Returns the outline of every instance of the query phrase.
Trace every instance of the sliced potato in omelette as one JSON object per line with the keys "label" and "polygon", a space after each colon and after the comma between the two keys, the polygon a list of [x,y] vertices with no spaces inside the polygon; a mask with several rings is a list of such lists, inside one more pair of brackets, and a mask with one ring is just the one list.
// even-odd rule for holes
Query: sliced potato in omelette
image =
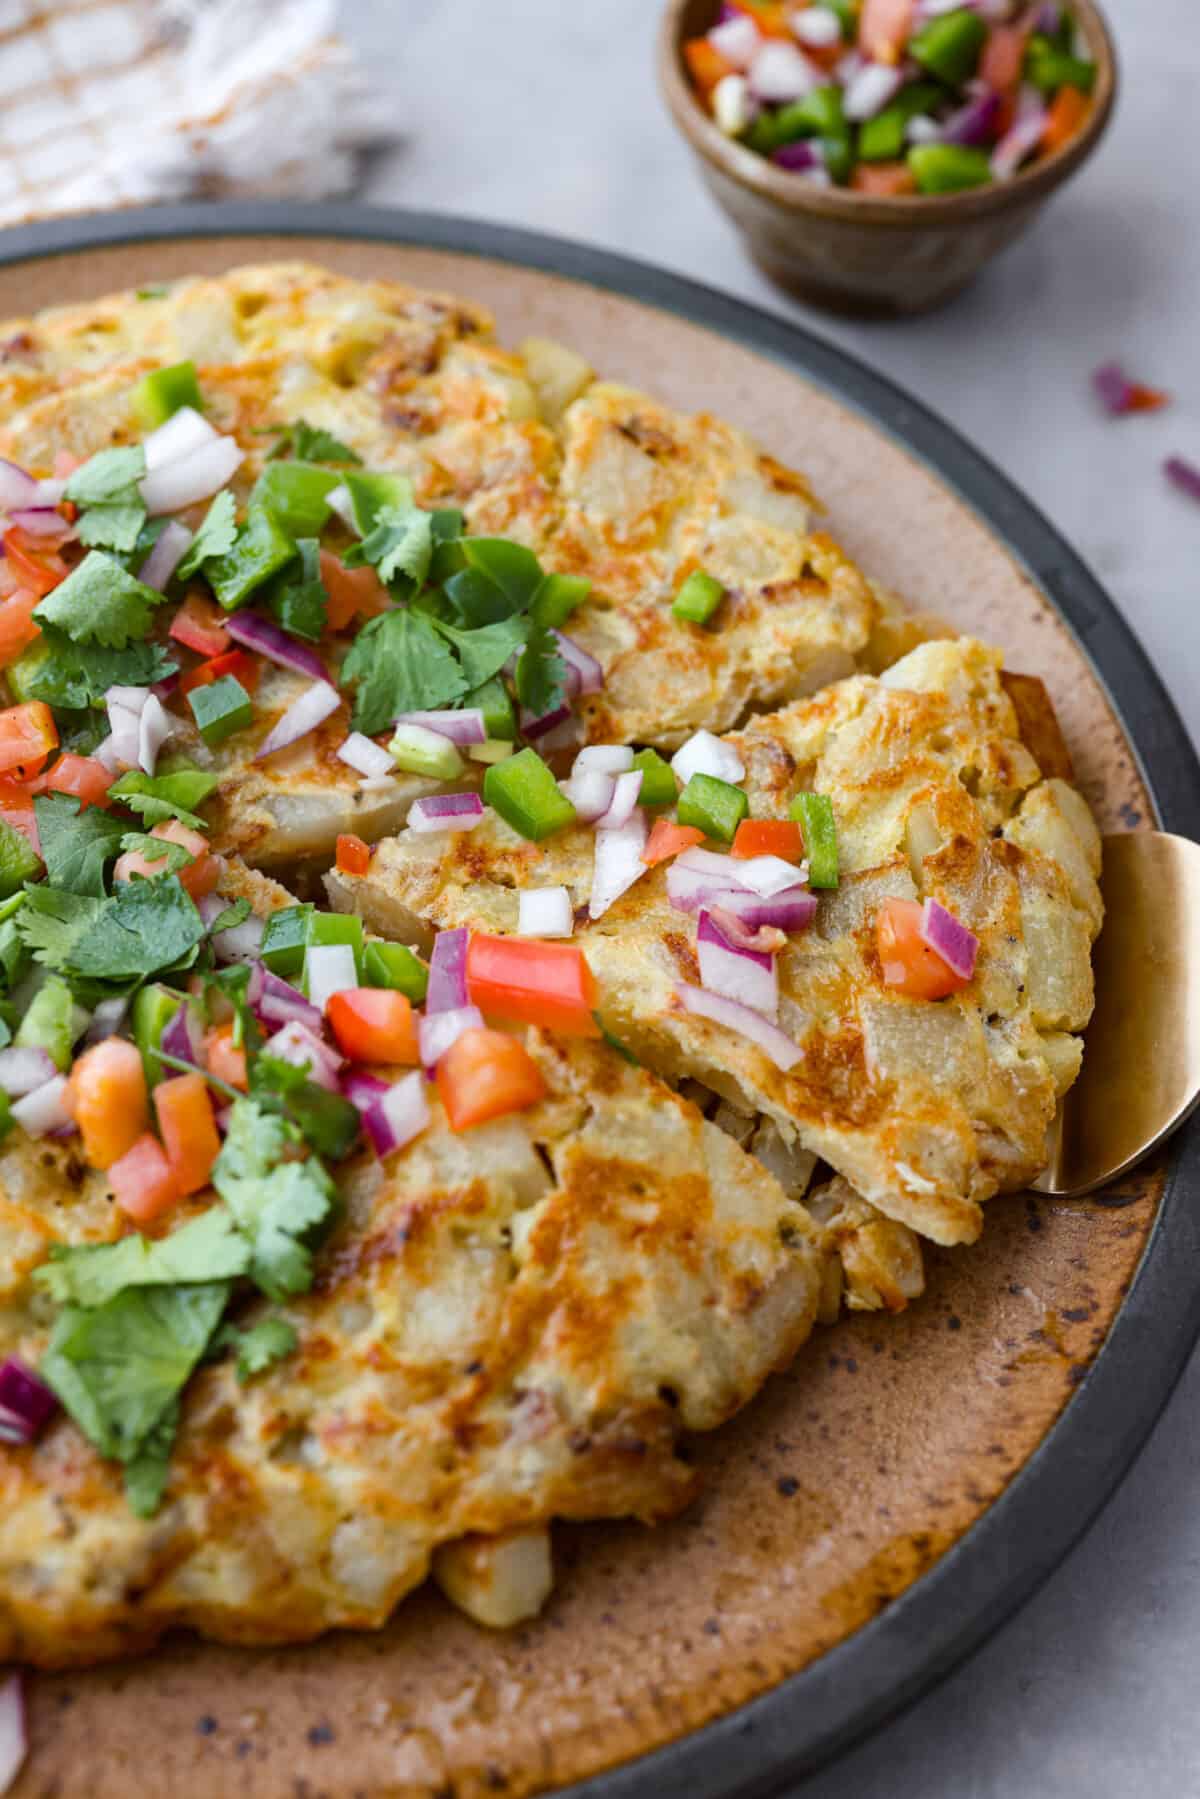
{"label": "sliced potato in omelette", "polygon": [[[697,1474],[678,1453],[681,1432],[715,1428],[790,1360],[813,1326],[823,1286],[820,1232],[771,1175],[688,1103],[602,1045],[565,1044],[532,1031],[526,1039],[548,1089],[539,1105],[455,1136],[446,1126],[433,1089],[433,1124],[398,1156],[348,1164],[338,1173],[344,1216],[319,1254],[314,1291],[282,1308],[299,1337],[297,1350],[242,1387],[229,1360],[202,1369],[188,1386],[165,1499],[153,1520],[133,1515],[115,1465],[100,1458],[61,1414],[36,1445],[0,1455],[0,1655],[48,1666],[78,1664],[144,1647],[175,1624],[233,1642],[295,1642],[334,1626],[375,1628],[427,1573],[437,1548],[480,1533],[501,1543],[488,1559],[491,1591],[465,1550],[440,1566],[444,1586],[479,1615],[501,1623],[523,1599],[495,1592],[497,1558],[521,1561],[501,1577],[545,1583],[537,1535],[553,1517],[666,1519],[694,1495]],[[0,1352],[38,1363],[51,1309],[29,1277],[52,1243],[108,1242],[118,1230],[103,1176],[85,1169],[72,1146],[15,1135],[0,1148]]]}
{"label": "sliced potato in omelette", "polygon": [[[743,1111],[770,1119],[784,1140],[821,1157],[881,1212],[944,1244],[974,1240],[980,1230],[982,1202],[999,1190],[1019,1189],[1045,1162],[1045,1134],[1059,1096],[1075,1077],[1092,1002],[1090,947],[1100,925],[1099,838],[1084,800],[1062,779],[1045,780],[1021,737],[995,652],[962,638],[923,644],[879,678],[857,676],[752,724],[732,740],[745,764],[751,816],[783,817],[796,790],[815,790],[833,799],[841,859],[840,886],[820,895],[814,925],[779,951],[780,1025],[804,1052],[785,1075],[754,1041],[682,1010],[675,989],[699,981],[693,917],[670,907],[665,867],[651,869],[594,923],[585,918],[593,874],[594,833],[580,826],[533,845],[490,812],[476,829],[456,839],[406,833],[377,847],[366,875],[327,877],[331,901],[383,933],[419,939],[431,926],[513,931],[521,888],[566,885],[576,910],[577,936],[596,978],[603,1022],[668,1080],[697,1080]],[[938,1003],[908,999],[882,984],[875,943],[875,914],[889,896],[938,899],[978,937],[976,976],[964,990]]]}

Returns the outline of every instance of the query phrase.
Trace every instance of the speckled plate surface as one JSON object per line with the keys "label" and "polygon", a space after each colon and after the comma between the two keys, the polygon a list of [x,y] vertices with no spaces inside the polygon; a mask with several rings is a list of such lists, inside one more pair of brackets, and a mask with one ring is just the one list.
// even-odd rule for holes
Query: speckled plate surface
{"label": "speckled plate surface", "polygon": [[[823,1333],[736,1423],[697,1447],[709,1481],[702,1501],[670,1527],[576,1527],[556,1537],[559,1586],[544,1618],[506,1638],[481,1634],[430,1592],[415,1596],[386,1631],[263,1654],[173,1638],[148,1660],[33,1682],[32,1753],[16,1792],[92,1799],[400,1795],[463,1799],[571,1787],[575,1799],[721,1799],[771,1793],[848,1745],[945,1673],[1043,1580],[1111,1492],[1148,1433],[1200,1328],[1200,1119],[1159,1163],[1089,1203],[1063,1206],[1023,1195],[991,1202],[983,1241],[971,1250],[929,1252],[930,1290],[904,1317],[849,1319]],[[1088,796],[1106,830],[1164,826],[1200,836],[1200,765],[1146,657],[1097,584],[1033,507],[955,434],[877,376],[801,330],[686,282],[600,251],[469,222],[338,206],[171,208],[22,228],[0,237],[0,316],[160,278],[278,256],[306,256],[352,274],[392,276],[467,294],[494,309],[504,338],[554,334],[586,353],[603,373],[647,387],[674,405],[711,409],[752,430],[770,451],[805,470],[831,507],[832,529],[875,577],[1008,651],[1011,666],[1041,673],[1051,687]]]}

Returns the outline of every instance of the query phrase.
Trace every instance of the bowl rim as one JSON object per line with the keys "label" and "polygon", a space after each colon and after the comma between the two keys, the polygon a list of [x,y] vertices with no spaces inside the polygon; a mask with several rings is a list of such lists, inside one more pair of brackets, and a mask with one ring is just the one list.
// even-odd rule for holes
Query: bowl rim
{"label": "bowl rim", "polygon": [[724,135],[703,109],[682,64],[683,19],[695,0],[667,0],[660,26],[657,61],[660,88],[673,119],[694,150],[723,175],[754,194],[789,211],[848,222],[908,228],[920,224],[940,226],[983,218],[1046,196],[1077,169],[1096,148],[1111,120],[1119,85],[1119,64],[1114,38],[1096,0],[1070,0],[1098,69],[1092,109],[1083,128],[1050,156],[1034,162],[1008,180],[945,195],[882,196],[865,194],[843,187],[818,187],[799,181],[764,158]]}

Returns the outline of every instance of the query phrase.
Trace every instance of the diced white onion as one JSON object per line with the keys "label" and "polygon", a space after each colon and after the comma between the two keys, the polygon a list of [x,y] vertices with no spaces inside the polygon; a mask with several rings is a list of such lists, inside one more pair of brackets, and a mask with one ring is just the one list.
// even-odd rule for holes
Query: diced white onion
{"label": "diced white onion", "polygon": [[637,805],[643,779],[643,770],[630,770],[616,777],[612,801],[607,811],[596,821],[597,829],[602,831],[621,828],[628,823]]}
{"label": "diced white onion", "polygon": [[773,855],[762,855],[754,858],[734,859],[736,866],[733,884],[747,888],[765,899],[802,883],[806,877],[806,868]]}
{"label": "diced white onion", "polygon": [[572,936],[574,925],[573,909],[568,889],[564,886],[522,890],[519,895],[518,935],[541,938],[563,938]]}
{"label": "diced white onion", "polygon": [[598,769],[586,769],[572,775],[570,780],[560,783],[561,790],[573,806],[580,821],[584,823],[593,823],[607,812],[612,802],[615,782],[611,776]]}
{"label": "diced white onion", "polygon": [[160,426],[144,439],[143,444],[147,474],[153,473],[169,463],[186,457],[218,437],[217,431],[195,408],[186,405],[179,408]]}
{"label": "diced white onion", "polygon": [[305,954],[305,974],[309,1000],[323,1013],[334,994],[356,988],[359,984],[353,948],[348,944],[310,945]]}
{"label": "diced white onion", "polygon": [[151,695],[149,687],[112,686],[105,694],[105,702],[110,726],[110,737],[106,742],[112,762],[118,767],[129,769],[140,766],[140,723],[143,710]]}
{"label": "diced white onion", "polygon": [[595,840],[595,856],[589,914],[592,921],[600,918],[623,893],[648,871],[641,859],[647,836],[645,813],[639,807],[625,825],[618,828],[597,832]]}
{"label": "diced white onion", "polygon": [[186,456],[174,459],[144,477],[138,485],[142,500],[151,516],[176,512],[212,496],[230,481],[243,460],[244,453],[234,439],[229,437],[215,437]]}
{"label": "diced white onion", "polygon": [[172,519],[164,527],[138,572],[138,579],[146,585],[161,591],[165,590],[174,572],[193,540],[193,534],[180,521]]}
{"label": "diced white onion", "polygon": [[750,68],[750,87],[757,98],[770,103],[786,103],[801,97],[820,84],[821,75],[793,44],[770,38],[761,45]]}
{"label": "diced white onion", "polygon": [[671,768],[684,785],[695,774],[703,774],[735,784],[744,778],[745,770],[742,761],[733,747],[704,728],[696,732],[671,758]]}
{"label": "diced white onion", "polygon": [[367,1111],[364,1122],[380,1156],[391,1154],[404,1147],[427,1127],[431,1118],[424,1077],[419,1071],[414,1071],[392,1085]]}
{"label": "diced white onion", "polygon": [[572,778],[577,774],[586,770],[599,770],[606,774],[615,776],[631,769],[635,753],[629,746],[597,744],[584,747],[576,757],[572,769]]}
{"label": "diced white onion", "polygon": [[153,693],[149,693],[141,712],[138,725],[138,744],[137,761],[140,768],[148,775],[154,776],[158,752],[175,730],[175,722]]}
{"label": "diced white onion", "polygon": [[352,732],[338,749],[336,753],[339,759],[368,778],[380,779],[394,775],[395,764],[388,750],[361,732]]}
{"label": "diced white onion", "polygon": [[735,68],[743,71],[750,66],[759,50],[762,40],[754,21],[744,14],[740,14],[713,27],[708,34],[708,41],[724,60]]}
{"label": "diced white onion", "polygon": [[918,114],[908,121],[905,132],[907,142],[918,145],[939,142],[942,136],[942,128],[936,120],[926,115]]}
{"label": "diced white onion", "polygon": [[466,1030],[484,1028],[484,1020],[480,1011],[473,1004],[421,1016],[418,1026],[419,1051],[423,1067],[432,1069],[450,1047]]}
{"label": "diced white onion", "polygon": [[803,11],[792,16],[792,31],[801,43],[812,48],[829,48],[841,41],[842,32],[841,23],[836,13],[825,7],[816,5],[806,7]]}
{"label": "diced white onion", "polygon": [[[344,1062],[342,1057],[303,1023],[298,1020],[289,1020],[264,1044],[262,1053],[306,1071],[309,1079],[329,1091],[338,1091],[338,1072]],[[317,947],[343,947],[349,950],[348,946],[313,946]]]}
{"label": "diced white onion", "polygon": [[844,100],[844,112],[847,119],[856,122],[863,122],[875,116],[886,106],[900,89],[904,78],[900,69],[877,63],[867,63],[852,79],[845,91]]}
{"label": "diced white onion", "polygon": [[59,1130],[65,1130],[74,1123],[67,1102],[68,1084],[65,1076],[59,1074],[11,1104],[11,1116],[31,1137],[40,1137]]}
{"label": "diced white onion", "polygon": [[345,484],[339,484],[325,496],[326,502],[348,529],[356,535],[361,535],[358,524],[351,495]]}
{"label": "diced white onion", "polygon": [[255,760],[260,760],[296,742],[313,731],[338,708],[341,702],[338,690],[329,682],[314,682],[290,705],[263,742],[256,754]]}
{"label": "diced white onion", "polygon": [[265,921],[261,918],[251,915],[241,923],[214,934],[211,940],[214,952],[219,960],[227,962],[254,962],[258,957],[265,931]]}
{"label": "diced white onion", "polygon": [[737,137],[748,127],[752,114],[752,102],[748,84],[743,75],[732,73],[725,76],[716,84],[712,94],[712,108],[714,120],[719,130],[728,137]]}
{"label": "diced white onion", "polygon": [[0,1050],[0,1090],[11,1098],[24,1096],[55,1078],[56,1068],[48,1053],[42,1048],[10,1046]]}

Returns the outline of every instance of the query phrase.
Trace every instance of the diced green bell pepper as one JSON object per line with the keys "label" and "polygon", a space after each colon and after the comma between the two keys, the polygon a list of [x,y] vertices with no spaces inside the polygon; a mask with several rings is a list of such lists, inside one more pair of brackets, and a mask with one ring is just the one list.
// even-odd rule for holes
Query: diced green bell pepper
{"label": "diced green bell pepper", "polygon": [[0,1141],[4,1140],[15,1125],[11,1112],[11,1102],[7,1093],[0,1093]]}
{"label": "diced green bell pepper", "polygon": [[814,888],[837,888],[839,879],[838,848],[836,824],[831,801],[828,796],[812,792],[801,792],[794,797],[790,810],[790,817],[800,825],[808,864],[808,885]]}
{"label": "diced green bell pepper", "polygon": [[237,732],[248,727],[253,722],[253,703],[249,694],[236,677],[227,675],[211,683],[193,689],[186,695],[198,729],[208,747],[215,747]]}
{"label": "diced green bell pepper", "polygon": [[494,764],[510,758],[515,752],[515,742],[505,739],[488,738],[483,742],[467,746],[467,755],[469,759],[482,764]]}
{"label": "diced green bell pepper", "polygon": [[18,892],[25,882],[36,878],[40,865],[39,859],[25,835],[0,818],[0,897],[6,898]]}
{"label": "diced green bell pepper", "polygon": [[399,769],[438,780],[451,780],[461,773],[464,766],[463,759],[456,745],[436,731],[421,726],[400,724],[387,747]]}
{"label": "diced green bell pepper", "polygon": [[929,20],[910,40],[908,50],[910,56],[939,80],[952,87],[960,87],[975,73],[987,36],[987,26],[977,13],[964,7]]}
{"label": "diced green bell pepper", "polygon": [[36,698],[37,694],[31,684],[50,656],[50,651],[44,639],[39,639],[21,654],[5,671],[7,679],[14,701],[24,703]]}
{"label": "diced green bell pepper", "polygon": [[732,842],[739,824],[748,814],[748,800],[743,790],[714,776],[698,773],[693,775],[679,796],[677,816],[679,824],[698,827],[708,836],[725,843]]}
{"label": "diced green bell pepper", "polygon": [[928,144],[914,146],[908,152],[907,161],[921,194],[940,194],[956,192],[987,184],[992,178],[990,161],[986,151],[950,145]]}
{"label": "diced green bell pepper", "polygon": [[70,1068],[72,1047],[77,1034],[74,1021],[75,1003],[69,985],[59,977],[51,975],[46,978],[31,1000],[17,1029],[14,1040],[16,1047],[41,1049],[47,1053],[58,1070],[65,1073]]}
{"label": "diced green bell pepper", "polygon": [[292,538],[317,537],[331,515],[326,496],[341,482],[341,476],[333,470],[307,462],[289,460],[268,463],[256,482],[250,497],[249,510],[265,509],[274,519],[282,532]]}
{"label": "diced green bell pepper", "polygon": [[1096,63],[1075,56],[1045,36],[1036,33],[1029,41],[1024,60],[1024,73],[1027,79],[1044,94],[1051,95],[1064,86],[1072,86],[1090,94],[1094,86],[1096,75]]}
{"label": "diced green bell pepper", "polygon": [[514,740],[516,735],[516,721],[512,700],[502,680],[497,675],[468,695],[462,703],[465,710],[475,709],[482,711],[485,731],[489,739],[499,739]]}
{"label": "diced green bell pepper", "polygon": [[365,948],[363,962],[366,984],[372,987],[399,990],[416,1006],[424,1003],[428,985],[428,968],[408,947],[399,944],[368,942]]}
{"label": "diced green bell pepper", "polygon": [[484,800],[519,834],[532,841],[540,841],[574,822],[576,815],[575,808],[560,790],[551,770],[534,749],[527,747],[511,758],[487,768],[483,789]]}
{"label": "diced green bell pepper", "polygon": [[586,598],[591,588],[591,580],[585,577],[571,576],[552,572],[545,576],[536,591],[531,606],[531,613],[538,623],[551,627],[560,627]]}
{"label": "diced green bell pepper", "polygon": [[151,983],[140,989],[134,998],[131,1019],[134,1041],[141,1054],[147,1083],[151,1087],[174,1071],[166,1068],[155,1053],[160,1046],[163,1033],[183,1002],[183,996],[159,983]]}
{"label": "diced green bell pepper", "polygon": [[153,429],[161,425],[181,407],[190,406],[200,413],[204,410],[203,400],[199,387],[194,362],[186,360],[173,365],[148,372],[134,388],[133,402],[135,411],[144,428]]}
{"label": "diced green bell pepper", "polygon": [[365,537],[373,528],[381,511],[388,507],[405,507],[413,502],[411,483],[403,476],[397,474],[359,470],[347,470],[339,478],[350,494],[355,518],[360,534]]}
{"label": "diced green bell pepper", "polygon": [[300,973],[303,963],[304,950],[308,940],[308,925],[315,908],[310,904],[299,904],[278,909],[268,916],[260,951],[260,958],[273,972],[284,978],[290,978]]}
{"label": "diced green bell pepper", "polygon": [[679,791],[676,778],[668,762],[652,748],[640,750],[635,756],[630,769],[642,771],[642,782],[638,797],[638,805],[652,810],[674,805]]}
{"label": "diced green bell pepper", "polygon": [[942,97],[942,90],[931,83],[912,83],[900,92],[891,104],[861,125],[858,138],[858,154],[863,161],[889,161],[898,159],[904,154],[906,130],[912,119],[931,110]]}
{"label": "diced green bell pepper", "polygon": [[[235,610],[246,603],[254,591],[290,562],[297,554],[294,540],[270,509],[262,505],[252,505],[231,549],[225,554],[205,561],[204,571],[220,604],[227,610]],[[276,469],[292,468],[295,464],[275,464]]]}
{"label": "diced green bell pepper", "polygon": [[775,110],[761,112],[745,133],[744,140],[755,151],[768,156],[775,150],[800,138],[816,136],[838,138],[848,135],[841,89],[831,84],[814,89],[801,98]]}
{"label": "diced green bell pepper", "polygon": [[725,588],[715,578],[700,570],[694,570],[683,582],[672,604],[673,615],[678,619],[700,625],[705,625],[715,613],[725,596]]}
{"label": "diced green bell pepper", "polygon": [[857,33],[860,0],[822,0],[824,7],[836,15],[841,25],[844,40],[853,42]]}

